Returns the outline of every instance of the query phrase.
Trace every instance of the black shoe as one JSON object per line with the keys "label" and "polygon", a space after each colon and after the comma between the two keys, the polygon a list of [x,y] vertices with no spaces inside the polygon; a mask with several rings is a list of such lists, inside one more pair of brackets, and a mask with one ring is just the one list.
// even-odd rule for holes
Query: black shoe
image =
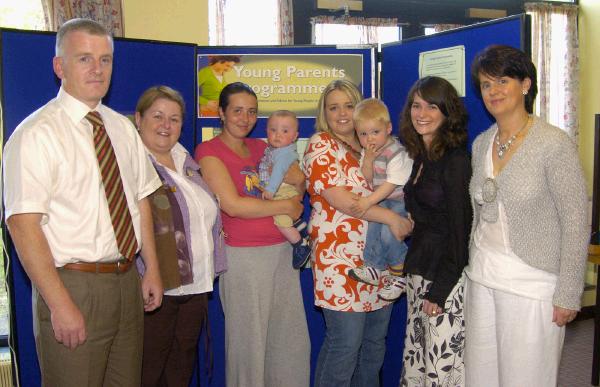
{"label": "black shoe", "polygon": [[302,238],[298,243],[292,244],[293,248],[293,256],[292,265],[294,269],[300,269],[305,266],[307,262],[310,257],[311,249],[310,244],[307,239]]}

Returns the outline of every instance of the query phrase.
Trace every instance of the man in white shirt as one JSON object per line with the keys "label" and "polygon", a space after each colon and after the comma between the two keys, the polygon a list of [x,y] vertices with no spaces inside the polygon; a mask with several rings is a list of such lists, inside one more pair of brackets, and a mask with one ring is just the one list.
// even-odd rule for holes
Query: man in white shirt
{"label": "man in white shirt", "polygon": [[[160,306],[163,292],[155,251],[151,210],[147,198],[161,183],[147,157],[139,136],[129,120],[101,103],[110,85],[113,59],[113,41],[107,31],[97,23],[86,19],[74,19],[65,23],[57,33],[53,69],[62,82],[58,95],[23,121],[8,141],[4,150],[4,194],[7,224],[21,262],[33,285],[34,333],[43,382],[47,386],[140,386],[143,310],[150,311]],[[106,177],[97,141],[108,137],[109,153],[114,153],[111,166],[117,165],[116,173]],[[139,250],[147,269],[141,281],[135,269],[131,270],[133,256]],[[99,122],[90,120],[90,111],[99,113]],[[121,206],[115,211],[114,197],[121,199]]]}

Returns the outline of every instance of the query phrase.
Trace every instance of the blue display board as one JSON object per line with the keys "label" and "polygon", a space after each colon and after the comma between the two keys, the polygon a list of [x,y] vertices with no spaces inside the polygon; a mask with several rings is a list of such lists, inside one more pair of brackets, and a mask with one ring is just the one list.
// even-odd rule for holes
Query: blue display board
{"label": "blue display board", "polygon": [[[192,149],[194,142],[195,123],[194,108],[196,95],[194,85],[195,62],[194,61],[195,45],[144,41],[124,39],[115,39],[115,59],[111,87],[104,100],[105,104],[127,116],[134,113],[137,100],[145,89],[154,85],[165,84],[181,92],[187,103],[181,141],[188,149]],[[19,123],[26,117],[56,95],[60,86],[60,82],[53,73],[52,62],[54,51],[55,35],[51,33],[30,32],[10,30],[0,30],[1,54],[1,92],[2,96],[4,141],[6,141]],[[32,329],[31,284],[18,259],[9,241],[8,245],[10,257],[9,277],[13,324],[11,328],[17,356],[19,378],[22,386],[40,386],[40,377]]]}
{"label": "blue display board", "polygon": [[530,40],[529,15],[519,15],[477,24],[428,36],[408,39],[401,42],[382,45],[382,72],[381,76],[382,90],[382,97],[389,109],[393,122],[393,126],[396,134],[398,127],[398,118],[404,105],[408,92],[413,84],[419,77],[419,53],[464,45],[465,65],[465,92],[464,102],[467,107],[469,115],[469,138],[471,143],[476,135],[489,127],[492,121],[472,84],[470,76],[470,65],[475,56],[479,51],[492,44],[502,44],[512,46],[530,53]]}

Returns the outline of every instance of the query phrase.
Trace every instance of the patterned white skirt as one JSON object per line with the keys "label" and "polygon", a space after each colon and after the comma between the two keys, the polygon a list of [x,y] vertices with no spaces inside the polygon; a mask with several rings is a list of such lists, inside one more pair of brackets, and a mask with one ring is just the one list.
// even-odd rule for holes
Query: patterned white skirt
{"label": "patterned white skirt", "polygon": [[403,361],[403,368],[400,383],[400,387],[457,387],[465,385],[463,356],[464,352],[464,337],[465,325],[463,315],[464,291],[464,274],[449,294],[444,306],[444,313],[438,316],[430,317],[422,312],[423,297],[431,285],[431,281],[426,280],[421,276],[407,274],[407,321]]}

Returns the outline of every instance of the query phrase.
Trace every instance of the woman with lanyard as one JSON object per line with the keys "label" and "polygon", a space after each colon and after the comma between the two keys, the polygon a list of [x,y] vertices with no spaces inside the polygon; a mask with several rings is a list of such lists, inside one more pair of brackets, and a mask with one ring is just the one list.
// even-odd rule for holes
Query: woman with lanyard
{"label": "woman with lanyard", "polygon": [[162,307],[145,315],[142,386],[189,385],[197,356],[197,341],[202,327],[208,327],[208,293],[212,291],[214,277],[226,269],[221,221],[215,197],[201,177],[199,167],[182,145],[178,143],[182,127],[184,107],[184,101],[180,93],[167,86],[154,86],[145,91],[140,98],[136,108],[135,119],[142,140],[149,152],[149,157],[164,184],[150,196],[153,217],[156,247],[162,281],[165,290]]}

